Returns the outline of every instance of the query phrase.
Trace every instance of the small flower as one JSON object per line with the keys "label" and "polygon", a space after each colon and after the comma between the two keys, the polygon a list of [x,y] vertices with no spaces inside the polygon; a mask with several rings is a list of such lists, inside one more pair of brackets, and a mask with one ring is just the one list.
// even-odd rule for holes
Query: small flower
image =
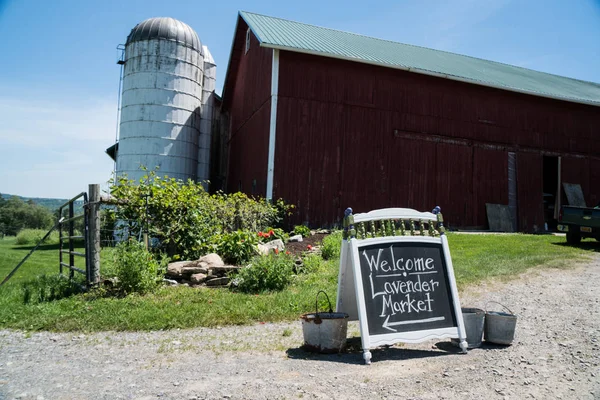
{"label": "small flower", "polygon": [[286,255],[290,255],[291,253],[288,251],[285,252]]}
{"label": "small flower", "polygon": [[307,248],[309,251],[313,249],[312,245],[308,244],[310,245],[307,245]]}
{"label": "small flower", "polygon": [[274,250],[275,254],[279,254],[279,252],[278,248],[275,248]]}

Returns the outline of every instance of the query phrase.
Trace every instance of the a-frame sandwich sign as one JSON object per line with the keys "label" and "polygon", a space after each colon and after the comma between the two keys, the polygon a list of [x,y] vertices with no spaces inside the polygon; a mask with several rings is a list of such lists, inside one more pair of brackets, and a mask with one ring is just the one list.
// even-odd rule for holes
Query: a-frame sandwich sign
{"label": "a-frame sandwich sign", "polygon": [[416,343],[435,338],[458,338],[463,353],[467,350],[466,336],[447,239],[443,229],[441,215],[402,208],[389,208],[353,215],[351,209],[346,210],[344,225],[345,231],[341,249],[338,288],[337,311],[349,314],[351,320],[359,320],[364,360],[368,365],[371,361],[371,349],[378,346],[395,344],[399,342]]}

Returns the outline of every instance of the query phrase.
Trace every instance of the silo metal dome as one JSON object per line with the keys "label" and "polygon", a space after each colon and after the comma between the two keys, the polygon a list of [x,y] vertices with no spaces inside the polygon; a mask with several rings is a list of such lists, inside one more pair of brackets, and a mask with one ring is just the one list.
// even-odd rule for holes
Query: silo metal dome
{"label": "silo metal dome", "polygon": [[158,167],[158,174],[184,180],[197,180],[198,152],[200,141],[201,113],[204,75],[204,50],[196,32],[186,24],[171,18],[151,18],[136,25],[128,36],[125,48],[120,126],[116,170],[117,175],[127,174],[130,179],[139,180],[146,173],[139,168],[144,166],[151,170]]}
{"label": "silo metal dome", "polygon": [[126,46],[133,42],[156,39],[171,40],[192,48],[202,53],[202,44],[196,32],[188,25],[175,19],[168,17],[157,17],[150,18],[136,25],[131,31],[127,38]]}

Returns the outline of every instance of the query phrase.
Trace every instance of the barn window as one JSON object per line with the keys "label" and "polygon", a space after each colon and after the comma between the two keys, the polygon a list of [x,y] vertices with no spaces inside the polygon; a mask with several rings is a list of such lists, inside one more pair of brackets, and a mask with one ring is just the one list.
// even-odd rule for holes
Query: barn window
{"label": "barn window", "polygon": [[246,38],[245,53],[247,53],[250,47],[250,28],[248,28],[246,34]]}

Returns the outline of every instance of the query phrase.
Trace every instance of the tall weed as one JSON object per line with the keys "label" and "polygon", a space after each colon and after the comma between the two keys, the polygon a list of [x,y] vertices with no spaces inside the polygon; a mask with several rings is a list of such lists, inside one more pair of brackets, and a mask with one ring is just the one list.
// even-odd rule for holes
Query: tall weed
{"label": "tall weed", "polygon": [[269,291],[279,291],[284,289],[291,281],[293,277],[294,262],[293,258],[289,255],[281,253],[271,253],[266,256],[258,256],[252,259],[251,263],[247,266],[241,269],[232,281],[232,290],[239,291],[245,293],[259,293]]}
{"label": "tall weed", "polygon": [[162,279],[167,263],[165,256],[159,262],[153,254],[146,250],[143,244],[132,240],[118,244],[114,252],[114,268],[118,282],[119,288],[125,293],[145,293],[150,292],[157,288]]}
{"label": "tall weed", "polygon": [[[47,230],[41,229],[23,229],[17,234],[15,242],[16,245],[37,245],[47,232]],[[57,231],[53,231],[48,238],[47,237],[43,244],[58,244],[59,240],[59,235]]]}
{"label": "tall weed", "polygon": [[322,242],[321,251],[322,256],[324,260],[329,260],[337,258],[340,256],[341,244],[343,236],[343,231],[334,231],[333,233],[325,237]]}

